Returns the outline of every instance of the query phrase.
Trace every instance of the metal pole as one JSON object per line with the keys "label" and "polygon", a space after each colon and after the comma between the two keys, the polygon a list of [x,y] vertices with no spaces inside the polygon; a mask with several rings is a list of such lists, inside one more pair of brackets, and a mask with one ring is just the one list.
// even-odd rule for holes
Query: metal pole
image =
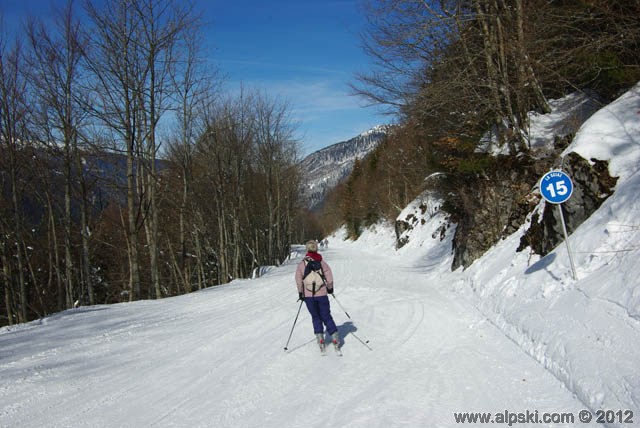
{"label": "metal pole", "polygon": [[[353,332],[350,332],[356,339],[371,351],[373,351],[373,349],[368,345],[369,341],[370,340],[366,340],[366,341],[362,339]],[[340,307],[344,312],[347,317],[351,320],[350,316],[335,296],[335,294],[331,294]]]}
{"label": "metal pole", "polygon": [[351,319],[350,315],[347,312],[336,297],[335,296],[335,294],[332,294],[332,295],[334,298],[334,299],[338,304],[348,318]]}
{"label": "metal pole", "polygon": [[298,318],[302,305],[304,301],[302,300],[301,299],[300,303],[296,316],[294,320],[292,328],[285,346],[284,349],[286,352],[288,349],[288,345],[290,340]]}
{"label": "metal pole", "polygon": [[570,248],[568,235],[567,233],[566,226],[561,205],[563,204],[557,204],[560,217],[566,245],[570,261],[571,268],[573,279],[577,281],[577,275],[575,266],[572,253]]}

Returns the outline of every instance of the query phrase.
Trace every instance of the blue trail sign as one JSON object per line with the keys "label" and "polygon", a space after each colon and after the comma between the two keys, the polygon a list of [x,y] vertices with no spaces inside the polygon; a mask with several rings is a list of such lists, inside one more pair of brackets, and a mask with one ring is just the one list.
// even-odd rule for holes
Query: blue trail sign
{"label": "blue trail sign", "polygon": [[540,191],[543,198],[547,201],[554,204],[561,204],[569,199],[573,191],[573,184],[569,176],[562,171],[556,170],[547,173],[540,179]]}

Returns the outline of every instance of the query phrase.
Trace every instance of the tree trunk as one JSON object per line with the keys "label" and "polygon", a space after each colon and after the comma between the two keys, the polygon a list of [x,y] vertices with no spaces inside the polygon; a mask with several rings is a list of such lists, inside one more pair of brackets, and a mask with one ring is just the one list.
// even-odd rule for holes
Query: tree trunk
{"label": "tree trunk", "polygon": [[74,307],[75,290],[74,289],[74,275],[73,271],[74,265],[72,254],[71,242],[72,224],[71,202],[72,194],[71,183],[72,177],[69,141],[65,141],[65,154],[64,158],[65,180],[64,207],[64,247],[65,269],[66,301],[68,309]]}
{"label": "tree trunk", "polygon": [[14,223],[16,238],[15,251],[18,273],[19,295],[19,323],[28,322],[27,309],[28,301],[26,287],[26,281],[24,275],[24,264],[22,251],[21,249],[23,240],[22,235],[21,217],[17,192],[17,179],[15,175],[15,171],[11,171],[12,205],[13,205]]}
{"label": "tree trunk", "polygon": [[489,23],[489,11],[484,11],[480,1],[475,2],[479,20],[482,28],[484,46],[483,53],[485,59],[485,63],[487,68],[488,80],[487,84],[490,92],[494,109],[494,125],[498,133],[502,123],[501,124],[502,116],[501,118],[502,107],[499,86],[500,79],[498,77],[498,73],[494,63],[495,53],[496,47]]}
{"label": "tree trunk", "polygon": [[536,105],[543,113],[550,113],[551,110],[547,100],[543,93],[541,85],[534,71],[526,46],[524,27],[525,14],[523,4],[523,0],[515,0],[516,9],[517,35],[517,50],[519,58],[520,73],[524,80],[524,83],[520,89],[524,89],[527,84],[533,94]]}
{"label": "tree trunk", "polygon": [[49,255],[50,275],[56,276],[55,277],[57,300],[57,308],[61,310],[72,307],[67,304],[67,292],[64,279],[63,279],[60,271],[61,267],[58,244],[57,237],[57,233],[56,220],[53,211],[53,202],[51,201],[50,194],[47,192],[49,217],[49,234],[50,238],[49,249]]}
{"label": "tree trunk", "polygon": [[134,172],[134,165],[133,142],[128,143],[127,160],[127,226],[126,230],[129,254],[131,300],[139,300],[141,297],[141,292],[139,260],[137,237],[137,226],[136,215],[137,211],[136,196],[136,188]]}
{"label": "tree trunk", "polygon": [[82,254],[82,270],[83,282],[86,286],[90,305],[96,305],[95,293],[93,285],[93,280],[91,272],[90,230],[88,216],[88,194],[86,180],[85,180],[80,157],[78,150],[76,148],[76,164],[80,175],[81,185],[80,218]]}
{"label": "tree trunk", "polygon": [[15,316],[13,312],[12,295],[12,289],[11,272],[9,262],[5,250],[5,244],[3,241],[0,245],[0,261],[2,265],[2,281],[4,284],[4,301],[7,314],[8,322],[10,326],[14,324],[14,320]]}

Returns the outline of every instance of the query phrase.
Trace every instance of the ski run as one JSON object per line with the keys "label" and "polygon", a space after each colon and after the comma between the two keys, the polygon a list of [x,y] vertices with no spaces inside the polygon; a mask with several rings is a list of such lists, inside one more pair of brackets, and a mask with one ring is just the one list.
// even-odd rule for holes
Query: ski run
{"label": "ski run", "polygon": [[[419,212],[418,204],[433,204],[410,235],[408,245],[395,251],[393,227],[383,224],[366,231],[358,241],[345,241],[342,230],[329,237],[329,247],[319,250],[334,272],[336,299],[330,297],[332,313],[339,328],[344,356],[339,358],[329,345],[326,358],[319,353],[308,313],[303,305],[286,351],[284,348],[299,306],[293,271],[303,255],[303,246],[294,246],[290,259],[256,279],[240,280],[175,298],[73,309],[26,324],[0,329],[0,427],[120,427],[350,427],[557,426],[596,426],[599,414],[607,426],[636,426],[640,421],[640,299],[638,256],[640,237],[640,89],[638,85],[617,101],[599,110],[581,127],[568,151],[576,151],[584,157],[610,160],[610,172],[620,177],[614,194],[570,237],[579,279],[573,281],[565,244],[543,259],[526,251],[516,252],[522,230],[502,241],[466,270],[450,271],[453,224],[441,238],[436,232],[447,220],[426,194],[400,216]],[[585,411],[594,416],[590,423],[579,422]],[[487,421],[469,418],[489,414]],[[573,422],[558,418],[573,415]]]}
{"label": "ski run", "polygon": [[[303,306],[287,352],[282,349],[297,309],[297,293],[293,279],[295,263],[303,253],[294,254],[293,261],[254,281],[235,281],[229,285],[166,300],[76,309],[0,335],[2,349],[0,425],[11,427],[289,427],[330,426],[339,427],[452,426],[453,412],[503,410],[578,411],[584,407],[556,378],[510,340],[475,309],[439,287],[432,287],[423,269],[351,245],[339,246],[336,240],[324,254],[336,276],[336,295],[353,319],[349,320],[332,298],[332,311],[344,343],[344,358],[320,357],[307,309]],[[372,351],[363,346],[351,333],[370,341]]]}

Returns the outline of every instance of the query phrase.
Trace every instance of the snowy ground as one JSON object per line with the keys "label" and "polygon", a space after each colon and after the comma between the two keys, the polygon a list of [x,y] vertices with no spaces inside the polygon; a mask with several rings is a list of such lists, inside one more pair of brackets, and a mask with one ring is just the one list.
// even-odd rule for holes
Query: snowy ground
{"label": "snowy ground", "polygon": [[[610,426],[634,426],[625,419],[640,423],[640,296],[638,257],[640,244],[640,85],[620,100],[595,114],[580,130],[571,149],[585,156],[611,160],[611,172],[620,176],[614,195],[571,236],[579,280],[572,280],[565,245],[542,259],[527,252],[515,253],[521,231],[503,241],[465,271],[449,272],[452,228],[443,240],[431,238],[443,221],[435,201],[405,247],[395,252],[390,227],[367,231],[355,244],[334,235],[324,255],[334,272],[337,297],[351,317],[332,299],[333,313],[344,341],[344,357],[320,355],[314,343],[309,316],[303,308],[287,352],[283,349],[298,307],[293,274],[302,253],[294,252],[290,261],[255,280],[246,280],[171,299],[75,309],[28,324],[0,329],[0,427],[457,427],[454,412],[488,412],[496,419],[503,413],[573,414],[575,423],[541,424],[511,424],[515,426],[590,426],[579,422],[580,410],[609,410]],[[369,340],[370,350],[357,339]]]}
{"label": "snowy ground", "polygon": [[[298,253],[292,261],[262,277],[167,300],[76,309],[0,333],[0,427],[21,427],[418,427],[455,425],[453,412],[500,412],[505,411],[576,412],[585,407],[560,382],[475,310],[438,285],[440,273],[446,271],[446,259],[437,266],[417,266],[388,251],[369,251],[361,245],[335,243],[324,253],[336,276],[336,295],[353,320],[333,301],[333,312],[344,341],[344,356],[321,356],[312,340],[311,322],[304,306],[286,354],[283,348],[298,307],[293,275]],[[358,341],[352,333],[369,342],[373,352]]]}

